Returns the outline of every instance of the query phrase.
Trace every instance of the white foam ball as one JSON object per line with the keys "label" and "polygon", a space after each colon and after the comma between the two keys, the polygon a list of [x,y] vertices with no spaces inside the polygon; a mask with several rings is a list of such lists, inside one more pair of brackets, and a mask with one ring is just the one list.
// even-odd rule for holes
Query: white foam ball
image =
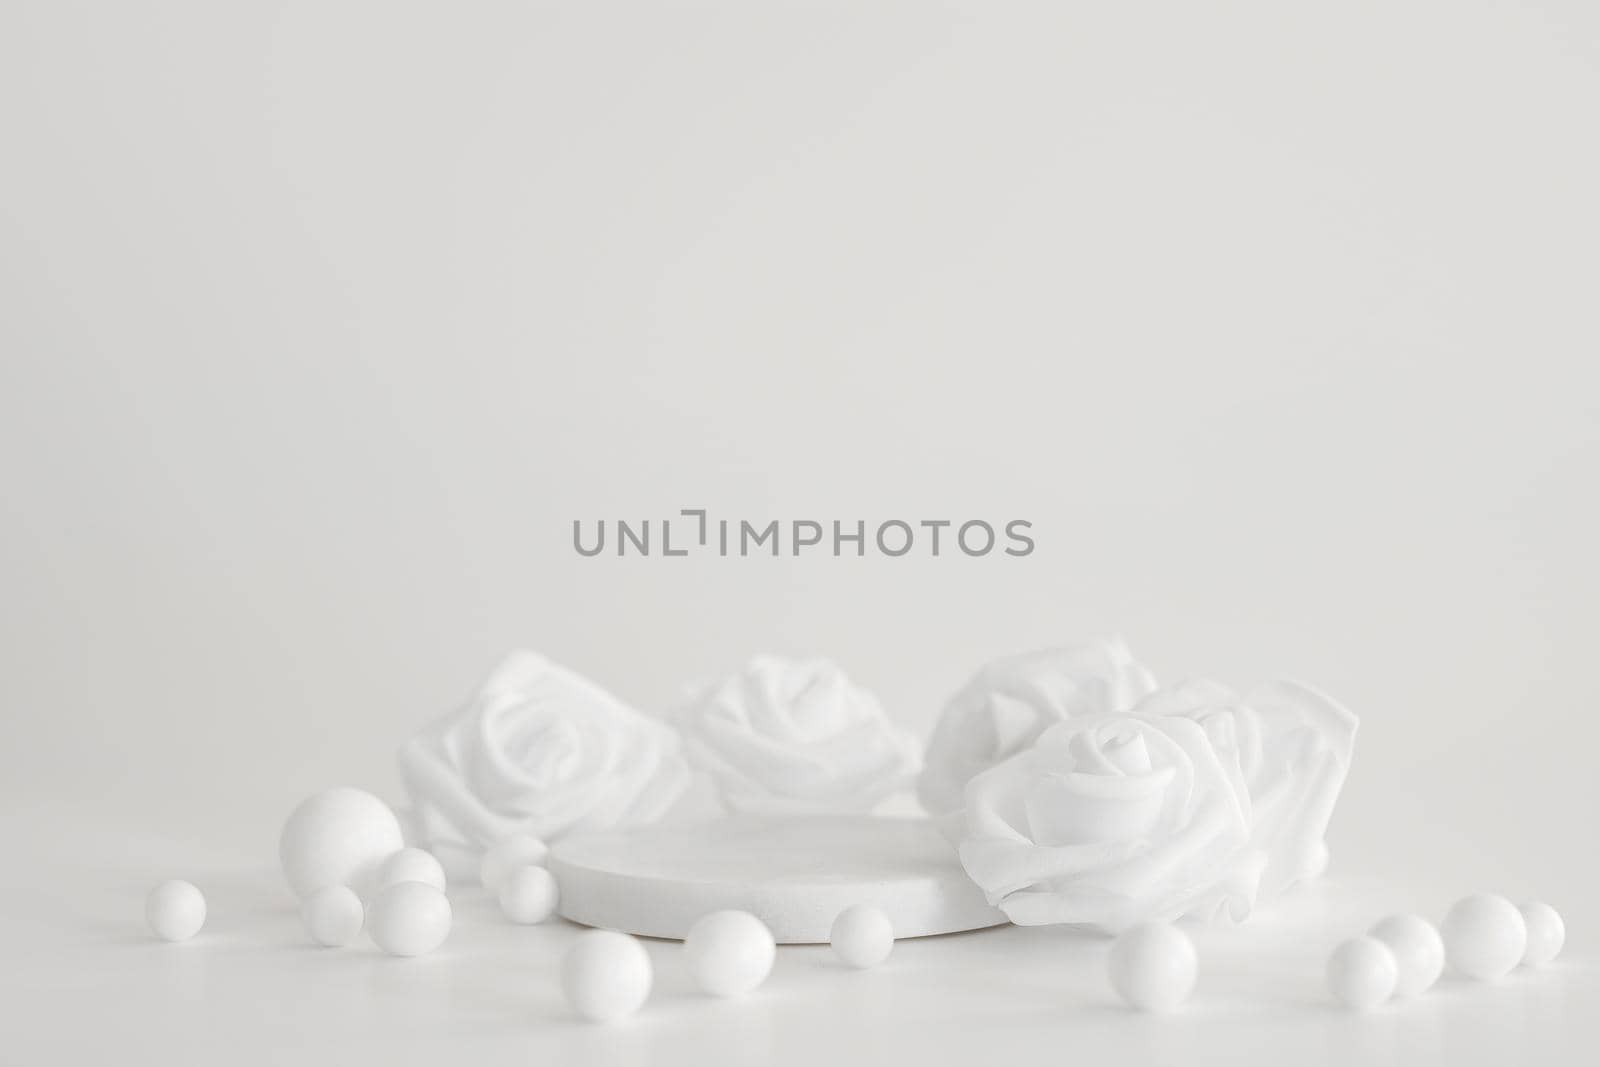
{"label": "white foam ball", "polygon": [[548,846],[543,842],[529,835],[515,835],[498,842],[486,850],[480,863],[480,882],[487,890],[498,893],[502,879],[511,872],[526,866],[543,866],[548,854]]}
{"label": "white foam ball", "polygon": [[831,946],[841,960],[853,967],[866,968],[876,966],[888,958],[894,946],[894,933],[891,919],[880,909],[865,905],[855,905],[840,912],[832,924],[830,935]]}
{"label": "white foam ball", "polygon": [[393,812],[377,797],[355,788],[334,788],[305,799],[287,819],[280,837],[280,863],[289,886],[302,897],[330,885],[348,885],[361,895],[370,892],[376,872],[384,860],[405,846],[400,826]]}
{"label": "white foam ball", "polygon": [[444,871],[438,860],[430,853],[420,848],[408,847],[396,852],[385,860],[379,867],[375,882],[374,889],[379,890],[401,881],[415,881],[430,885],[444,893],[447,888]]}
{"label": "white foam ball", "polygon": [[332,885],[313,892],[303,902],[301,912],[304,925],[314,941],[326,947],[343,947],[353,943],[359,934],[364,922],[364,910],[361,902],[353,890],[344,885]]}
{"label": "white foam ball", "polygon": [[1415,996],[1430,988],[1439,978],[1444,965],[1444,945],[1438,930],[1426,920],[1415,915],[1397,914],[1386,918],[1369,930],[1369,935],[1384,943],[1394,955],[1399,970],[1394,995],[1401,997]]}
{"label": "white foam ball", "polygon": [[1520,909],[1526,928],[1526,943],[1522,963],[1531,967],[1539,967],[1551,962],[1560,952],[1564,944],[1565,934],[1564,921],[1558,912],[1547,904],[1538,901],[1526,904]]}
{"label": "white foam ball", "polygon": [[746,911],[726,910],[706,914],[692,925],[684,940],[685,953],[691,973],[702,990],[717,996],[729,997],[745,994],[755,989],[766,979],[775,961],[776,945],[770,930],[754,915]]}
{"label": "white foam ball", "polygon": [[1494,894],[1477,894],[1459,900],[1450,908],[1441,927],[1447,958],[1452,967],[1469,977],[1485,981],[1493,981],[1504,977],[1522,960],[1527,944],[1527,928],[1522,914],[1509,900]]}
{"label": "white foam ball", "polygon": [[172,880],[160,884],[147,895],[145,909],[148,926],[157,937],[170,942],[182,941],[193,937],[203,926],[207,913],[206,901],[201,891],[191,883],[181,880]]}
{"label": "white foam ball", "polygon": [[613,1022],[634,1014],[647,999],[652,984],[653,972],[649,957],[642,945],[632,936],[612,931],[596,930],[581,935],[567,952],[562,965],[562,983],[567,1000],[579,1015],[596,1022]]}
{"label": "white foam ball", "polygon": [[543,922],[554,912],[559,901],[559,890],[554,876],[545,868],[536,866],[524,866],[502,878],[498,898],[503,913],[514,923],[531,924]]}
{"label": "white foam ball", "polygon": [[1328,986],[1336,998],[1353,1009],[1368,1010],[1386,1001],[1395,991],[1399,977],[1399,965],[1394,954],[1386,943],[1370,935],[1352,939],[1342,944],[1332,953],[1327,966]]}
{"label": "white foam ball", "polygon": [[379,891],[371,904],[368,926],[370,937],[382,950],[393,955],[408,957],[425,954],[434,950],[447,939],[452,923],[452,909],[445,894],[433,886],[420,882],[398,882]]}
{"label": "white foam ball", "polygon": [[1110,949],[1107,964],[1111,985],[1121,998],[1131,1006],[1143,1011],[1166,1011],[1178,1007],[1188,998],[1196,982],[1198,967],[1197,955],[1190,938],[1171,924],[1149,924],[1132,928],[1119,936]]}

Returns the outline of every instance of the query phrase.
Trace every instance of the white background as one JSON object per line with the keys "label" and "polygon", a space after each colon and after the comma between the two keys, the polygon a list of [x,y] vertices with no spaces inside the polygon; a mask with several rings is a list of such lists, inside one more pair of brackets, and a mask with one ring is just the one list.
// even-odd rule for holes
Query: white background
{"label": "white background", "polygon": [[[1365,886],[1373,908],[1436,908],[1471,888],[1545,897],[1568,913],[1574,958],[1548,996],[1592,995],[1595,779],[1600,440],[1600,8],[1575,1],[1062,5],[10,3],[0,17],[0,803],[20,869],[5,928],[36,962],[56,937],[82,947],[41,982],[13,957],[4,989],[37,997],[115,967],[167,1017],[137,923],[143,887],[165,877],[255,864],[288,943],[293,923],[270,878],[277,823],[303,793],[345,782],[398,798],[392,751],[417,724],[454,703],[509,646],[536,647],[652,712],[758,651],[832,656],[918,730],[976,665],[997,654],[1120,631],[1162,678],[1299,676],[1338,695],[1364,718],[1357,760],[1331,835],[1334,878]],[[1029,558],[582,559],[571,550],[571,520],[662,518],[689,506],[734,519],[1032,519],[1039,549]],[[1576,1007],[1545,1018],[1542,1041],[1593,1041]],[[52,1032],[27,999],[23,1062],[41,1062]],[[1445,1052],[1438,1032],[1403,1042],[1410,1056]],[[887,1020],[936,1012],[907,994]],[[1462,1009],[1475,1020],[1512,1002],[1491,997]],[[251,972],[263,998],[295,981]]]}

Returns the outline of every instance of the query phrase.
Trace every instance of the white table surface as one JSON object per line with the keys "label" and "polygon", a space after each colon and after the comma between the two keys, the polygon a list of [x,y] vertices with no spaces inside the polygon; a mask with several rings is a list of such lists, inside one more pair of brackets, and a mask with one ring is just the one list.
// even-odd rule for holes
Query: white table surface
{"label": "white table surface", "polygon": [[[833,1063],[1001,1064],[1100,1060],[1119,1063],[1559,1063],[1592,1062],[1600,1044],[1600,966],[1581,914],[1568,912],[1569,948],[1556,965],[1488,987],[1449,977],[1422,998],[1360,1017],[1334,1006],[1322,986],[1322,965],[1331,946],[1393,909],[1414,909],[1436,917],[1454,896],[1479,886],[1400,884],[1339,869],[1317,886],[1236,928],[1196,928],[1202,971],[1194,999],[1180,1014],[1151,1018],[1122,1009],[1104,981],[1105,940],[1065,929],[1006,927],[899,943],[889,962],[873,971],[849,971],[824,947],[782,947],[771,980],[747,1000],[719,1002],[694,992],[675,942],[648,941],[657,983],[642,1013],[625,1024],[603,1028],[575,1020],[562,1001],[558,978],[560,956],[581,929],[563,921],[523,928],[506,923],[481,888],[452,891],[457,921],[447,945],[428,958],[388,958],[364,939],[344,951],[309,945],[268,848],[229,850],[26,813],[0,819],[14,857],[0,890],[0,991],[5,994],[0,1059],[5,1064],[144,1062],[225,1064]],[[211,915],[198,938],[175,946],[155,941],[143,927],[143,896],[151,884],[182,875],[206,891]]]}

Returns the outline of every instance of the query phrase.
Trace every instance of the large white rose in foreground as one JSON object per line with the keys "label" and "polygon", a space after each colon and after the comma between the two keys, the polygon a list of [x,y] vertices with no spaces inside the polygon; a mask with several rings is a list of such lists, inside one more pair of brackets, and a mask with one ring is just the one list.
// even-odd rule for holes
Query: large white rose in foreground
{"label": "large white rose in foreground", "polygon": [[868,811],[894,792],[908,788],[920,765],[919,746],[911,735],[891,725],[874,695],[851,682],[835,664],[821,660],[801,661],[765,656],[752,659],[742,671],[703,692],[676,715],[691,766],[706,776],[724,808],[741,813],[812,813]]}
{"label": "large white rose in foreground", "polygon": [[984,666],[946,705],[929,742],[925,768],[917,786],[920,801],[931,814],[943,815],[960,809],[965,785],[977,774],[1031,745],[1050,725],[1075,717],[1125,711],[1156,688],[1151,676],[1120,639],[1078,646],[1048,649],[1004,658]]}
{"label": "large white rose in foreground", "polygon": [[535,654],[521,651],[509,654],[466,705],[428,725],[399,751],[400,772],[412,799],[416,834],[440,855],[464,859],[509,836],[526,833],[546,840],[568,832],[648,823],[660,818],[688,785],[688,771],[674,730],[640,714],[590,681]]}
{"label": "large white rose in foreground", "polygon": [[1245,918],[1252,907],[1264,857],[1251,847],[1251,803],[1237,761],[1218,752],[1200,724],[1183,716],[1142,714],[1138,709],[1129,713],[1072,718],[1046,729],[1034,745],[973,778],[965,790],[964,833],[959,851],[962,864],[990,901],[1020,925],[1059,923],[1093,924],[1114,933],[1141,922],[1173,920],[1183,916]]}
{"label": "large white rose in foreground", "polygon": [[1286,680],[1263,684],[1241,696],[1217,683],[1200,679],[1162,691],[1139,707],[1146,714],[1181,716],[1202,726],[1220,755],[1237,763],[1249,792],[1252,809],[1252,841],[1268,858],[1260,889],[1265,896],[1275,894],[1321,873],[1327,862],[1326,829],[1351,763],[1358,718],[1331,698],[1306,685]]}

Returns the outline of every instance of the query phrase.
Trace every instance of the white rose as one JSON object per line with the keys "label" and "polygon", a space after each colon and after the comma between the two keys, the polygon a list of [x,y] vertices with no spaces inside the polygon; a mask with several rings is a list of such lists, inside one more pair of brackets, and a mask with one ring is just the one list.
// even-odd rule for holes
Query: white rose
{"label": "white rose", "polygon": [[412,799],[414,824],[422,842],[460,864],[494,843],[519,833],[550,840],[570,831],[642,824],[657,820],[688,786],[688,772],[676,733],[665,724],[641,715],[585,678],[527,651],[509,654],[465,706],[431,723],[399,750],[400,771]]}
{"label": "white rose", "polygon": [[1201,725],[1185,717],[1134,712],[1072,718],[1046,729],[1034,745],[975,777],[966,787],[961,863],[990,900],[1018,924],[1087,923],[1115,932],[1142,922],[1225,915],[1238,921],[1249,914],[1264,857],[1251,848],[1251,804],[1236,760],[1219,755]]}
{"label": "white rose", "polygon": [[867,811],[895,792],[908,787],[920,764],[919,747],[913,736],[891,725],[874,695],[851,682],[837,666],[824,660],[798,661],[766,656],[752,659],[742,671],[707,689],[680,711],[676,718],[691,766],[705,775],[725,808],[742,813],[810,813]]}
{"label": "white rose", "polygon": [[918,784],[919,800],[932,815],[944,815],[961,808],[964,786],[977,774],[1031,745],[1050,725],[1075,717],[1125,711],[1156,687],[1151,676],[1119,639],[1079,646],[1049,649],[1000,659],[983,667],[946,705],[929,742],[925,768]]}
{"label": "white rose", "polygon": [[1299,682],[1277,681],[1258,686],[1241,697],[1218,683],[1198,680],[1165,690],[1139,707],[1148,714],[1177,715],[1193,720],[1204,728],[1217,750],[1238,763],[1251,798],[1253,844],[1267,855],[1267,865],[1260,884],[1263,894],[1275,894],[1321,873],[1327,862],[1326,828],[1348,772],[1358,723],[1357,717],[1329,697]]}

